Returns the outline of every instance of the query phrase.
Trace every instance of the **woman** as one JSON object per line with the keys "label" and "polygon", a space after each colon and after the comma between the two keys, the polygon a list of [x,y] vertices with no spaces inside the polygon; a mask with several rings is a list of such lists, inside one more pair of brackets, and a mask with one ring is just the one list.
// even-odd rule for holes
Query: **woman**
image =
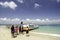
{"label": "woman", "polygon": [[14,37],[14,25],[12,25],[11,30],[12,37]]}
{"label": "woman", "polygon": [[18,27],[17,25],[14,29],[14,31],[16,34],[17,36],[18,34]]}
{"label": "woman", "polygon": [[14,37],[17,37],[18,33],[18,27],[17,25],[14,29]]}

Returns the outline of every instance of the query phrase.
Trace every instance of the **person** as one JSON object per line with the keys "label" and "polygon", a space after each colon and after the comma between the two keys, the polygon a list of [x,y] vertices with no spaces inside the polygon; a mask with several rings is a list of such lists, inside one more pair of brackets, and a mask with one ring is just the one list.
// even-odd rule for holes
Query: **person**
{"label": "person", "polygon": [[18,26],[16,26],[17,30],[16,28],[17,32],[17,36],[18,34],[18,29],[19,31]]}
{"label": "person", "polygon": [[14,29],[14,37],[17,37],[18,33],[18,27],[17,25]]}
{"label": "person", "polygon": [[27,25],[26,32],[27,36],[29,36],[29,27]]}
{"label": "person", "polygon": [[12,37],[14,37],[14,25],[12,25],[11,30]]}
{"label": "person", "polygon": [[14,30],[17,36],[18,34],[18,27],[17,25],[14,29]]}
{"label": "person", "polygon": [[21,24],[19,28],[19,33],[22,33],[23,35],[23,22],[21,22]]}
{"label": "person", "polygon": [[19,33],[21,33],[21,25],[19,28]]}
{"label": "person", "polygon": [[23,25],[21,28],[21,32],[23,35]]}

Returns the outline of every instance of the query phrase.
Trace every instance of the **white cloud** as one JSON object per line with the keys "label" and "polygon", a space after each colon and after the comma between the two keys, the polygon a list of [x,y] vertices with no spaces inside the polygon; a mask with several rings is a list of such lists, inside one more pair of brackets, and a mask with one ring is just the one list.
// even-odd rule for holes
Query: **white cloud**
{"label": "white cloud", "polygon": [[0,18],[0,24],[19,24],[20,23],[20,19],[18,18],[12,18],[14,19],[10,18],[5,18],[7,17],[3,18]]}
{"label": "white cloud", "polygon": [[34,8],[38,8],[42,6],[41,5],[37,3],[35,3],[34,6]]}
{"label": "white cloud", "polygon": [[42,21],[40,19],[36,19],[36,21]]}
{"label": "white cloud", "polygon": [[28,21],[31,19],[26,19]]}
{"label": "white cloud", "polygon": [[13,18],[15,19],[11,19],[11,21],[20,21],[20,19],[18,18]]}
{"label": "white cloud", "polygon": [[43,20],[42,18],[41,22],[45,22],[44,18]]}
{"label": "white cloud", "polygon": [[57,0],[57,2],[60,2],[60,0]]}
{"label": "white cloud", "polygon": [[18,2],[23,3],[24,3],[23,0],[18,0]]}
{"label": "white cloud", "polygon": [[[36,24],[60,24],[60,19],[51,19],[51,20],[47,18],[48,19],[35,19],[31,20],[33,19],[28,19],[24,20],[23,19],[23,23],[27,23],[27,24],[31,23]],[[3,24],[8,23],[6,24],[11,23],[9,24],[13,23],[11,24],[16,23],[17,24],[21,22],[22,20],[18,19],[20,18],[16,18],[10,19],[12,18],[8,18],[4,17],[6,18],[0,18],[0,25],[2,23]]]}
{"label": "white cloud", "polygon": [[28,20],[23,22],[27,23],[25,22],[29,23],[40,24],[60,24],[60,19],[51,19],[51,20],[47,18],[48,19],[33,19],[35,20],[30,19],[28,22]]}
{"label": "white cloud", "polygon": [[0,6],[7,7],[12,8],[10,9],[15,9],[17,6],[15,2],[11,1],[10,2],[4,1],[6,2],[0,2]]}
{"label": "white cloud", "polygon": [[5,21],[7,20],[6,16],[5,18],[0,18],[0,20]]}
{"label": "white cloud", "polygon": [[46,21],[50,21],[47,17]]}
{"label": "white cloud", "polygon": [[0,18],[1,21],[20,21],[20,19],[18,18],[12,18],[14,19],[3,17],[5,18]]}
{"label": "white cloud", "polygon": [[56,0],[58,4],[60,1],[60,0]]}

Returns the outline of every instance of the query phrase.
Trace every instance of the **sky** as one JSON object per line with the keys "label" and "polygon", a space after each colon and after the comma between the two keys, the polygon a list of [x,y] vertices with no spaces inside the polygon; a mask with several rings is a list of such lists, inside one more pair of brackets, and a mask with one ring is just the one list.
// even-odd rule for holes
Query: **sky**
{"label": "sky", "polygon": [[60,19],[60,0],[0,0],[0,18],[6,18],[4,17],[9,18],[14,18],[25,19],[29,18],[30,19],[47,19],[45,18],[54,19]]}

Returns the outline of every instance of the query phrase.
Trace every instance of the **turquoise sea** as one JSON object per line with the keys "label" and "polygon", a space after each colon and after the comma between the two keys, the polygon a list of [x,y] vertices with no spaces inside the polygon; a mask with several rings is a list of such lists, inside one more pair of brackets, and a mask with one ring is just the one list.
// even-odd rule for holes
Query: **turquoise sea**
{"label": "turquoise sea", "polygon": [[50,26],[39,26],[39,28],[32,31],[36,32],[45,33],[57,34],[60,34],[60,26],[57,25],[56,27],[56,25],[52,26],[48,25]]}
{"label": "turquoise sea", "polygon": [[[38,27],[40,28],[33,30],[31,30],[35,32],[46,33],[57,34],[59,34],[60,36],[60,26],[58,25],[51,26],[53,25],[50,26],[50,25],[43,26],[39,25]],[[6,25],[0,25],[0,27],[6,27]]]}

